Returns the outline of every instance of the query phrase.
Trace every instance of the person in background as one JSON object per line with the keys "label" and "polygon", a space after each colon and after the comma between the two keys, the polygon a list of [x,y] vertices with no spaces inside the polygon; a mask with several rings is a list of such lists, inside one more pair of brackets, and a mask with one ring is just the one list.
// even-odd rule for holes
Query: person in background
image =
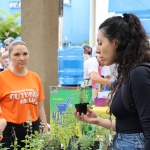
{"label": "person in background", "polygon": [[84,62],[84,86],[92,86],[93,99],[97,96],[97,92],[102,88],[102,85],[106,85],[105,84],[109,86],[111,85],[111,81],[109,80],[110,78],[110,71],[108,71],[106,70],[110,68],[106,66],[104,66],[104,64],[100,55],[95,56],[97,57],[92,57],[88,59]]}
{"label": "person in background", "polygon": [[[41,80],[37,74],[35,72],[28,70],[26,66],[28,62],[29,56],[29,54],[27,46],[25,42],[21,41],[13,41],[9,46],[9,58],[12,62],[11,66],[7,70],[0,72],[0,131],[3,131],[3,138],[0,143],[4,143],[2,147],[13,149],[14,148],[10,148],[11,143],[15,140],[17,140],[20,147],[17,149],[19,150],[24,146],[24,142],[20,142],[25,139],[25,137],[27,134],[27,129],[26,127],[28,122],[30,122],[30,124],[28,124],[32,127],[30,128],[29,133],[34,133],[34,131],[39,131],[40,129],[41,122],[45,123],[44,124],[45,132],[48,132],[47,123],[43,102],[44,98],[45,98],[42,86]],[[6,127],[5,128],[4,119],[7,123]]]}
{"label": "person in background", "polygon": [[0,72],[4,70],[4,64],[5,64],[2,58],[1,59],[2,53],[0,50]]}
{"label": "person in background", "polygon": [[[117,64],[113,64],[108,66],[105,65],[103,68],[104,75],[105,74],[109,74],[109,78],[112,82],[110,83],[113,83],[114,80],[114,83],[117,78]],[[111,90],[110,87],[110,85],[109,87],[106,83],[106,85],[102,85],[102,89],[104,89],[104,91],[110,91]],[[101,54],[100,45],[97,45],[96,48],[96,52],[97,54]],[[97,38],[97,43],[100,44],[99,42],[99,38]]]}
{"label": "person in background", "polygon": [[82,47],[84,51],[84,61],[91,57],[92,52],[92,48],[87,44],[83,44]]}
{"label": "person in background", "polygon": [[[86,80],[90,80],[89,83],[93,82],[92,81],[96,83],[105,84],[110,85],[110,81],[108,80],[109,78],[109,73],[108,75],[105,71],[101,72],[101,71],[104,66],[104,62],[103,64],[102,58],[99,54],[98,56],[89,58],[89,59],[84,62],[84,79]],[[100,77],[103,76],[107,78]]]}
{"label": "person in background", "polygon": [[9,66],[10,62],[9,57],[8,59],[9,53],[8,49],[10,44],[10,43],[14,41],[15,39],[11,37],[10,37],[5,40],[4,41],[4,49],[1,50],[0,61],[1,65],[3,66],[3,70],[4,70]]}
{"label": "person in background", "polygon": [[91,47],[87,44],[83,44],[82,47],[84,50],[84,61],[91,57],[96,57],[96,47],[93,48]]}
{"label": "person in background", "polygon": [[15,39],[11,37],[10,37],[5,40],[4,41],[4,45],[5,51],[9,51],[8,50],[10,43],[14,41]]}
{"label": "person in background", "polygon": [[90,57],[96,57],[98,53],[97,51],[101,50],[99,49],[99,45],[96,45],[96,46],[92,48],[92,56]]}
{"label": "person in background", "polygon": [[[150,150],[150,67],[141,64],[145,62],[150,63],[150,45],[148,41],[146,33],[138,17],[133,14],[128,14],[123,14],[123,16],[115,16],[108,18],[99,26],[98,37],[101,53],[102,59],[105,65],[111,65],[115,63],[118,65],[118,74],[116,82],[112,85],[112,93],[109,101],[110,111],[110,117],[112,113],[116,119],[112,121],[109,119],[104,119],[100,117],[92,110],[88,108],[88,113],[79,115],[79,114],[75,109],[75,115],[78,120],[104,127],[116,131],[113,141],[113,150],[138,150]],[[132,100],[130,105],[128,110],[125,104],[124,98],[126,98],[126,101]]]}

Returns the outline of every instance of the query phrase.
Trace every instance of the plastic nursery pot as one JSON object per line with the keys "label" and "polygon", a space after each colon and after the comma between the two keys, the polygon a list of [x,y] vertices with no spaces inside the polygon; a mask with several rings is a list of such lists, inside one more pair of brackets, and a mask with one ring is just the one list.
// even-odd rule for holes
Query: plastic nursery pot
{"label": "plastic nursery pot", "polygon": [[93,145],[92,150],[96,150],[100,148],[100,141],[95,141],[94,143],[94,147]]}
{"label": "plastic nursery pot", "polygon": [[80,104],[75,104],[75,109],[76,107],[77,113],[78,111],[80,116],[82,113],[86,114],[87,112],[87,105],[90,103],[78,103]]}

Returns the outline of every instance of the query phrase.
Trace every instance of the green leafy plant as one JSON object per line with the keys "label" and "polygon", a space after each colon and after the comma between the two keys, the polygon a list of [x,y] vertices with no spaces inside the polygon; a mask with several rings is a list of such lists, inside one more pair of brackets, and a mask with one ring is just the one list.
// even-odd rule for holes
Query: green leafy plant
{"label": "green leafy plant", "polygon": [[42,134],[43,143],[44,145],[44,149],[42,150],[60,150],[61,148],[61,144],[59,140],[58,138],[57,140],[57,136],[50,134]]}
{"label": "green leafy plant", "polygon": [[[110,131],[107,129],[100,126],[95,125],[83,122],[81,122],[80,126],[80,130],[81,130],[83,137],[81,138],[86,138],[87,136],[94,140],[94,142],[91,141],[91,148],[92,146],[97,147],[95,146],[99,147],[100,150],[106,149],[108,142],[107,144],[108,140],[108,136]],[[82,141],[85,139],[81,140],[82,146],[83,148],[84,146],[87,147],[87,144],[84,145],[84,141],[83,143]],[[106,116],[101,115],[102,118],[106,118]]]}
{"label": "green leafy plant", "polygon": [[75,118],[73,110],[70,108],[68,108],[66,112],[62,115],[60,120],[54,120],[52,124],[51,125],[51,131],[50,133],[51,139],[57,139],[62,145],[64,150],[68,147],[69,142],[71,138],[79,135],[80,129],[79,125],[79,121]]}
{"label": "green leafy plant", "polygon": [[99,126],[93,125],[86,123],[81,123],[81,127],[82,135],[78,137],[73,137],[70,142],[69,145],[68,149],[66,150],[80,150],[78,149],[83,150],[90,150],[97,149],[102,150],[106,148],[105,138],[105,134],[103,133],[104,129],[103,128]]}
{"label": "green leafy plant", "polygon": [[22,150],[28,150],[26,149],[33,150],[40,150],[45,147],[44,146],[43,140],[40,136],[40,135],[36,130],[34,134],[31,135],[33,136],[26,135],[25,140],[21,141],[25,143],[25,147],[23,148],[20,149]]}
{"label": "green leafy plant", "polygon": [[11,15],[5,11],[1,9],[0,10],[0,39],[3,45],[3,41],[9,37],[18,38],[16,37],[21,36],[21,27],[18,22],[19,16],[20,18],[20,13],[17,12]]}
{"label": "green leafy plant", "polygon": [[[79,103],[75,104],[75,109],[76,107],[77,112],[79,112],[80,116],[82,113],[86,114],[87,112],[87,105],[90,104],[89,98],[89,94],[87,88],[88,87],[83,86],[85,87],[78,86],[77,89],[77,94],[79,98]],[[92,97],[91,100],[92,102]]]}
{"label": "green leafy plant", "polygon": [[94,140],[92,136],[90,135],[84,135],[80,137],[79,140],[79,145],[81,150],[91,150],[94,145]]}
{"label": "green leafy plant", "polygon": [[21,146],[19,144],[18,146],[18,141],[16,139],[11,145],[10,147],[13,147],[14,150],[19,150],[17,149]]}
{"label": "green leafy plant", "polygon": [[[25,140],[23,140],[21,141],[25,143],[25,146],[20,148],[22,149],[20,150],[66,150],[68,146],[70,139],[72,139],[72,137],[78,136],[80,131],[80,127],[79,122],[75,117],[74,115],[74,111],[70,108],[68,108],[66,112],[67,113],[62,114],[61,118],[58,120],[56,119],[55,118],[51,124],[51,127],[50,134],[39,132],[35,131],[34,133],[28,134],[29,130],[31,132],[30,124],[31,125],[32,125],[30,121],[30,114],[27,115],[29,115],[29,119],[26,121],[27,125],[26,124],[27,130],[27,135],[25,136]],[[17,141],[13,143],[11,147],[12,147],[16,150],[19,148]],[[2,150],[6,150],[8,149],[4,149]]]}
{"label": "green leafy plant", "polygon": [[80,103],[84,103],[88,102],[88,98],[89,96],[88,92],[85,87],[82,87],[78,86],[77,89],[77,95],[78,93]]}
{"label": "green leafy plant", "polygon": [[[102,127],[78,121],[75,117],[74,115],[74,111],[70,108],[68,108],[66,112],[60,116],[60,119],[53,119],[53,122],[51,123],[50,134],[39,132],[35,132],[32,134],[27,134],[25,140],[22,141],[25,143],[25,146],[20,149],[23,150],[79,150],[77,149],[84,150],[92,150],[96,143],[97,144],[98,144],[99,149],[105,149],[107,143],[106,136],[109,131],[110,130],[105,129]],[[17,143],[14,143],[14,150],[17,150],[18,146]],[[6,150],[8,149],[4,149],[2,150]]]}
{"label": "green leafy plant", "polygon": [[2,148],[3,143],[0,143],[0,150],[8,150],[8,148]]}
{"label": "green leafy plant", "polygon": [[79,148],[79,139],[78,141],[79,137],[77,136],[78,137],[75,136],[71,138],[69,142],[69,144],[67,148],[67,150],[78,150]]}

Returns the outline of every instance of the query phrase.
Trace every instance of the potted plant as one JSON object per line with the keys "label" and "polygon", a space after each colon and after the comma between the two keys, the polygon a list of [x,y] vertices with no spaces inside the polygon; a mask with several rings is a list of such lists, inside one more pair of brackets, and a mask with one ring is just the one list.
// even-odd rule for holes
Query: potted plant
{"label": "potted plant", "polygon": [[80,137],[79,141],[79,145],[81,150],[85,149],[94,150],[98,149],[100,146],[100,142],[98,138],[97,140],[97,133],[95,129],[96,129],[95,126],[90,124],[86,123],[83,122],[81,125],[82,136]]}
{"label": "potted plant", "polygon": [[[74,115],[74,111],[70,108],[68,108],[66,112],[67,113],[62,114],[59,120],[57,119],[53,119],[53,121],[51,124],[50,130],[50,134],[40,132],[36,132],[30,135],[30,134],[26,136],[25,141],[24,139],[25,146],[20,149],[23,150],[27,150],[25,149],[36,150],[86,150],[90,150],[105,149],[106,141],[105,135],[106,131],[102,127],[82,122],[78,121],[75,117]],[[13,145],[14,150],[18,150],[19,145],[17,145],[17,142],[14,142],[14,147]]]}
{"label": "potted plant", "polygon": [[79,136],[73,136],[70,140],[68,146],[66,150],[93,150],[104,149],[105,146],[106,148],[105,140],[106,142],[105,134],[106,130],[104,130],[104,128],[99,126],[93,125],[88,123],[80,122],[80,131],[81,135]]}
{"label": "potted plant", "polygon": [[[67,113],[62,114],[62,115],[59,120],[57,119],[53,119],[53,121],[51,124],[50,134],[39,132],[35,132],[31,134],[28,134],[28,131],[24,141],[21,141],[25,143],[25,146],[20,148],[22,149],[20,150],[27,150],[25,149],[34,150],[66,150],[69,144],[70,139],[75,138],[73,137],[78,137],[80,131],[79,122],[75,117],[73,113],[75,112],[70,108],[68,108],[66,112]],[[16,140],[11,146],[12,147],[16,150],[20,147],[17,142]],[[30,128],[30,126],[27,126],[27,132]]]}
{"label": "potted plant", "polygon": [[77,136],[73,136],[70,140],[68,146],[66,150],[78,150],[79,148],[79,137]]}
{"label": "potted plant", "polygon": [[[72,138],[69,143],[69,147],[68,145],[67,150],[86,150],[84,149],[89,150],[97,150],[102,148],[102,141],[98,138],[97,137],[96,132],[94,127],[93,129],[87,132],[81,136]],[[88,124],[87,127],[89,126]]]}
{"label": "potted plant", "polygon": [[42,150],[61,150],[61,145],[60,140],[57,138],[58,137],[53,134],[42,134],[42,137],[41,137],[43,141],[44,147]]}
{"label": "potted plant", "polygon": [[[90,146],[89,144],[89,148],[91,148],[91,150],[96,150],[101,149],[99,150],[106,149],[108,136],[107,135],[109,134],[109,130],[104,128],[103,127],[91,124],[82,122],[81,125],[82,136],[83,135],[81,138],[82,140],[79,142],[82,148],[85,147],[87,147],[87,144],[85,144],[85,146],[83,141],[87,141],[83,138],[89,137],[89,139],[86,139],[88,140],[89,140]],[[91,139],[91,142],[90,140]]]}
{"label": "potted plant", "polygon": [[79,138],[79,149],[82,150],[92,150],[92,149],[94,145],[94,137],[93,139],[92,135],[88,134],[90,135],[84,135]]}
{"label": "potted plant", "polygon": [[[69,144],[70,140],[74,138],[74,137],[78,137],[78,136],[80,133],[79,121],[75,118],[74,113],[74,111],[70,108],[68,108],[64,114],[62,114],[59,120],[57,119],[53,119],[53,122],[51,124],[50,134],[51,140],[56,139],[61,143],[61,148],[62,146],[63,150],[66,150]],[[53,141],[50,141],[51,145]]]}
{"label": "potted plant", "polygon": [[85,87],[82,87],[78,86],[77,88],[77,92],[79,99],[79,103],[77,104],[75,104],[75,109],[76,107],[77,113],[78,111],[81,116],[82,113],[86,114],[87,112],[87,105],[89,104],[88,97],[89,95]]}

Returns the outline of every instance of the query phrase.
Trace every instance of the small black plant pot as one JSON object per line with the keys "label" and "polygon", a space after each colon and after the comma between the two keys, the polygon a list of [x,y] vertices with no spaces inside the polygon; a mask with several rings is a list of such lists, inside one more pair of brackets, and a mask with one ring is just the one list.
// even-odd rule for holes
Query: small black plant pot
{"label": "small black plant pot", "polygon": [[100,141],[95,141],[94,143],[94,147],[93,145],[92,150],[96,150],[100,148]]}
{"label": "small black plant pot", "polygon": [[80,116],[82,113],[86,114],[87,112],[87,105],[90,103],[78,103],[80,104],[75,104],[75,109],[76,107],[77,113],[78,111]]}

